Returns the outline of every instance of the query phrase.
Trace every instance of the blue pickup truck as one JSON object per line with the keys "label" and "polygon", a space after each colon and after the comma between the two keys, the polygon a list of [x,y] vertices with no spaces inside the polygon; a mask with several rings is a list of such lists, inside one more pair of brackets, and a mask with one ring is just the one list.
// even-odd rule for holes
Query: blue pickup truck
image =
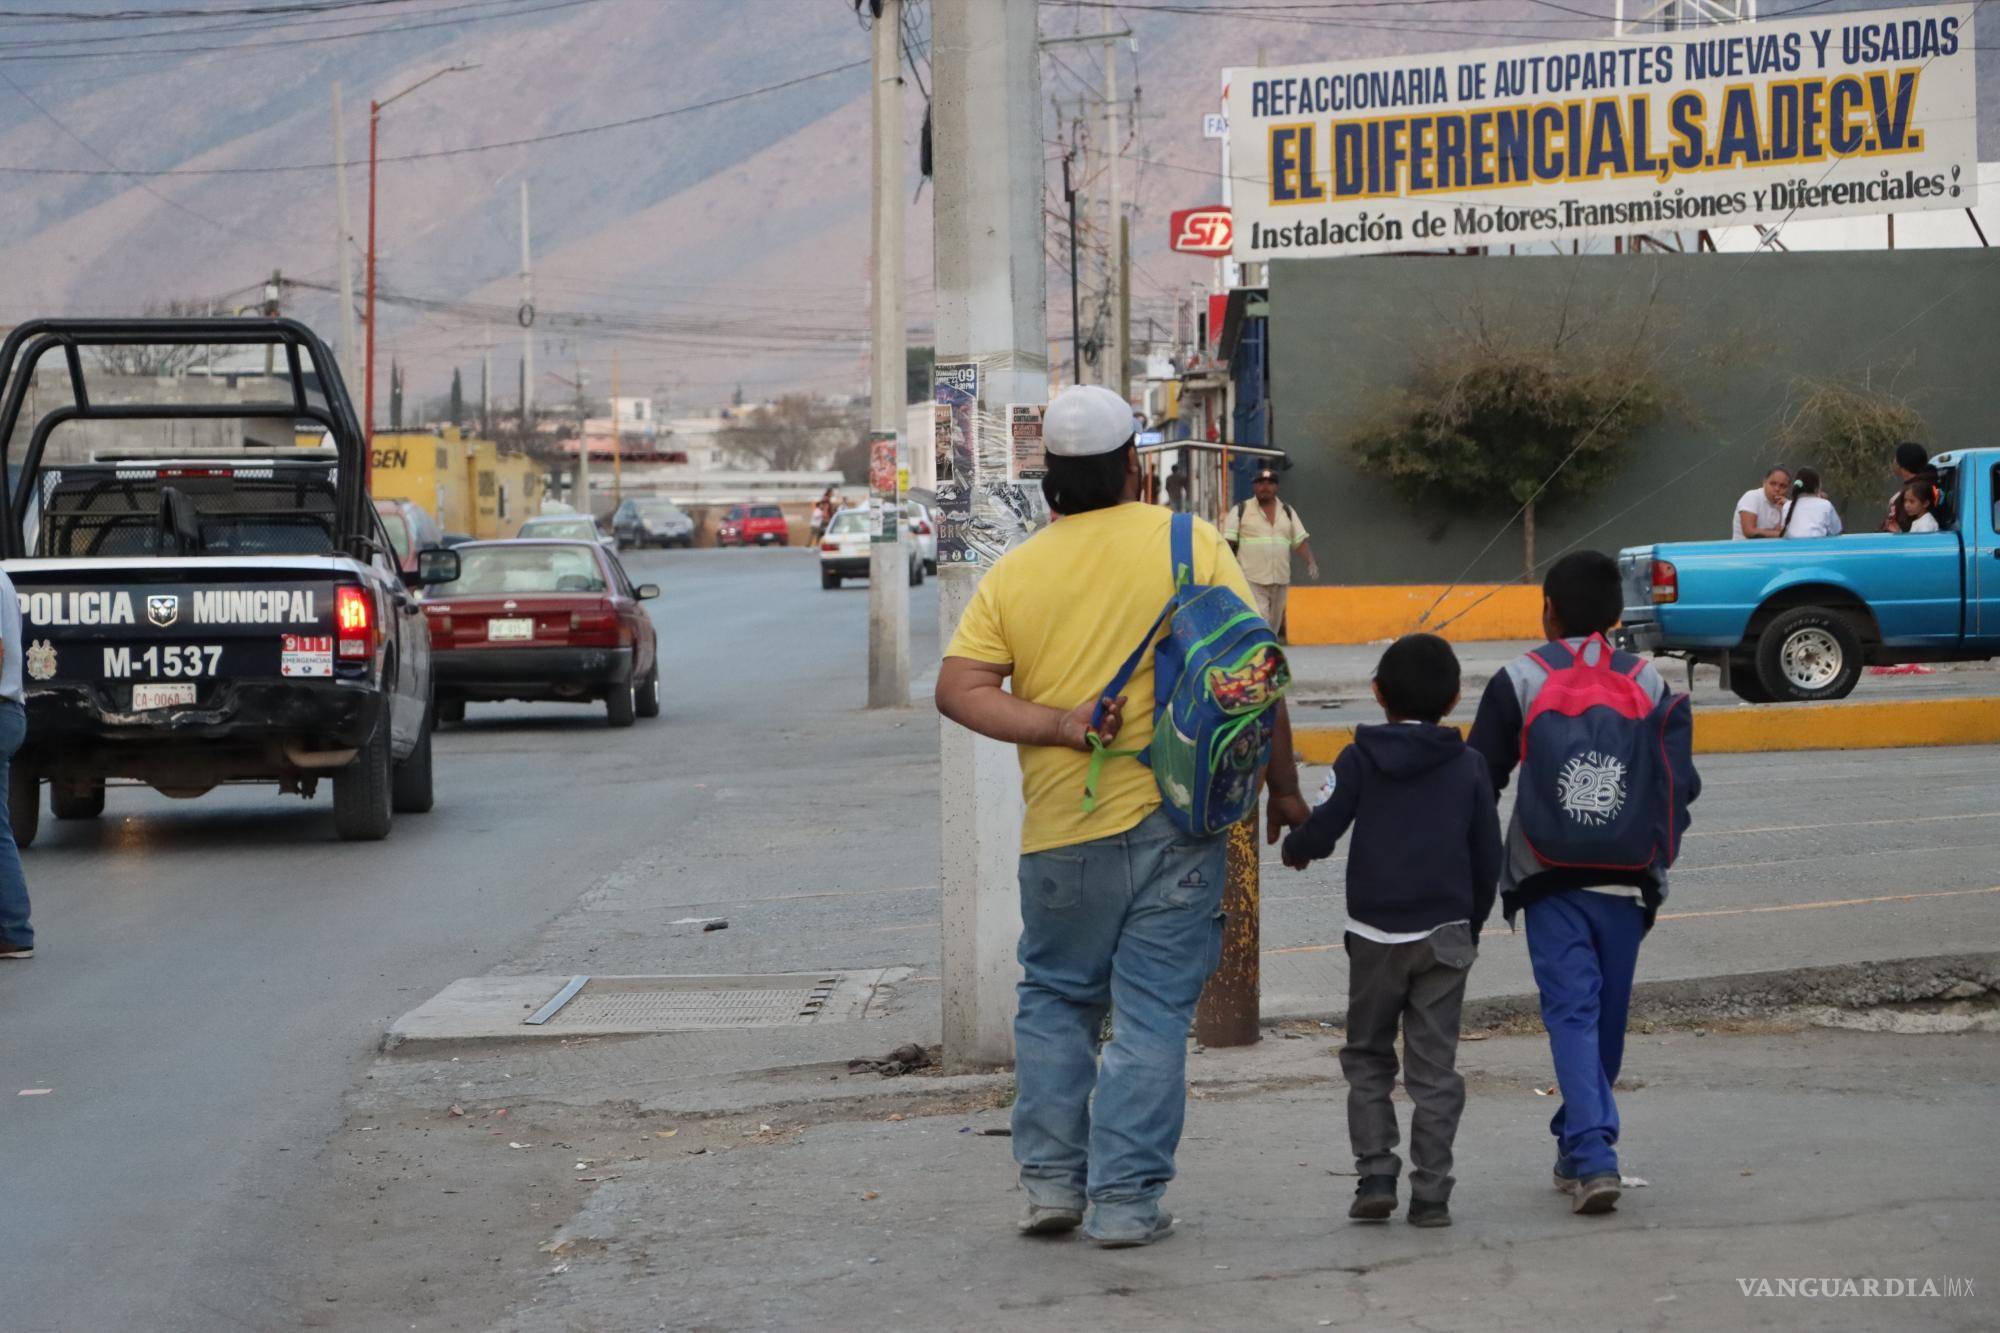
{"label": "blue pickup truck", "polygon": [[1935,533],[1862,533],[1832,538],[1675,543],[1629,548],[1620,553],[1626,597],[1620,642],[1631,651],[1668,654],[1721,665],[1725,685],[1749,702],[1828,700],[1848,695],[1866,665],[1990,659],[2000,652],[2000,447],[1949,452],[1934,459],[1943,495],[1941,530]]}

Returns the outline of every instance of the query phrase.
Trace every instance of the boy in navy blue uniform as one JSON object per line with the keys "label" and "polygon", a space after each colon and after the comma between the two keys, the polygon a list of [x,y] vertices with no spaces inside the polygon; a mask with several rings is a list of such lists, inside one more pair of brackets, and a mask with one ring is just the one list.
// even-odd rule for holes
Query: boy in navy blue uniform
{"label": "boy in navy blue uniform", "polygon": [[1349,957],[1349,1007],[1341,1064],[1349,1085],[1348,1123],[1359,1180],[1349,1217],[1385,1221],[1397,1209],[1398,1127],[1390,1096],[1399,1070],[1394,1043],[1399,1026],[1403,1036],[1402,1078],[1412,1101],[1410,1224],[1448,1226],[1453,1142],[1464,1103],[1464,1083],[1454,1068],[1465,987],[1481,928],[1493,905],[1502,852],[1494,796],[1484,760],[1468,749],[1456,730],[1438,724],[1460,698],[1460,666],[1448,642],[1417,633],[1397,640],[1378,663],[1373,690],[1389,722],[1357,728],[1354,742],[1335,760],[1328,797],[1282,845],[1284,863],[1297,871],[1330,855],[1341,836],[1353,827],[1347,871],[1345,947]]}
{"label": "boy in navy blue uniform", "polygon": [[[1527,944],[1562,1101],[1550,1124],[1559,1147],[1552,1181],[1578,1214],[1600,1214],[1614,1209],[1622,1191],[1618,1160],[1619,1118],[1612,1091],[1621,1066],[1629,1004],[1639,947],[1666,893],[1666,874],[1658,865],[1627,871],[1544,866],[1522,829],[1518,805],[1509,828],[1501,894],[1504,912],[1510,923],[1518,911],[1526,917]],[[1565,653],[1535,652],[1514,661],[1489,681],[1467,742],[1489,765],[1493,789],[1503,791],[1522,756],[1524,724],[1551,674],[1546,658],[1594,660],[1605,648],[1590,645],[1590,637],[1608,632],[1622,618],[1622,586],[1616,561],[1601,552],[1581,551],[1560,559],[1544,578],[1544,628],[1552,645],[1561,643]],[[1650,663],[1615,653],[1610,666],[1629,677],[1656,704],[1667,694],[1667,685]],[[1690,768],[1682,798],[1690,802],[1700,793],[1699,777]],[[1633,799],[1664,803],[1662,793],[1633,793]]]}

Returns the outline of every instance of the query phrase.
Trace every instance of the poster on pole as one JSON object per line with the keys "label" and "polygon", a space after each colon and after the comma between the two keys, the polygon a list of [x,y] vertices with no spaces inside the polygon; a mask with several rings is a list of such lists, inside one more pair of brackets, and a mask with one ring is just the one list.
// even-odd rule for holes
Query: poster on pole
{"label": "poster on pole", "polygon": [[1014,482],[1039,481],[1048,475],[1043,436],[1044,404],[1009,404],[1007,410],[1009,445],[1008,479]]}
{"label": "poster on pole", "polygon": [[1955,4],[1835,13],[1635,35],[1627,39],[1516,45],[1492,50],[1229,70],[1227,106],[1235,258],[1240,261],[1557,242],[1582,238],[1972,206],[1976,201],[1975,4]]}
{"label": "poster on pole", "polygon": [[978,480],[976,462],[979,375],[977,362],[938,363],[934,368],[936,491],[939,514],[938,561],[940,565],[977,563],[977,555],[968,540],[974,489]]}
{"label": "poster on pole", "polygon": [[876,521],[871,525],[872,541],[892,543],[897,540],[899,432],[891,431],[870,431],[868,438],[870,504]]}

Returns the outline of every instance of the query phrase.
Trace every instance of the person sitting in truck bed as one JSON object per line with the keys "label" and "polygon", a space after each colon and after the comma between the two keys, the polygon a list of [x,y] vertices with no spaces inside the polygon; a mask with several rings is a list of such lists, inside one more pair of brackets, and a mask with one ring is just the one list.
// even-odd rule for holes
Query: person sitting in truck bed
{"label": "person sitting in truck bed", "polygon": [[1897,445],[1894,456],[1893,469],[1897,478],[1898,489],[1890,498],[1887,516],[1880,530],[1888,532],[1908,531],[1903,519],[1903,494],[1912,484],[1926,488],[1932,518],[1942,521],[1940,513],[1943,499],[1939,486],[1939,474],[1929,461],[1928,452],[1923,446],[1914,442],[1904,442]]}
{"label": "person sitting in truck bed", "polygon": [[1820,477],[1815,469],[1807,467],[1799,470],[1794,486],[1795,495],[1782,526],[1782,534],[1785,538],[1796,539],[1833,537],[1841,535],[1843,528],[1841,519],[1832,502],[1820,493]]}
{"label": "person sitting in truck bed", "polygon": [[1793,479],[1788,469],[1777,466],[1770,469],[1761,486],[1745,493],[1738,501],[1731,536],[1732,540],[1782,537],[1786,503]]}
{"label": "person sitting in truck bed", "polygon": [[1941,529],[1934,511],[1935,488],[1921,481],[1912,481],[1899,495],[1899,508],[1896,518],[1897,530],[1906,533],[1935,533]]}

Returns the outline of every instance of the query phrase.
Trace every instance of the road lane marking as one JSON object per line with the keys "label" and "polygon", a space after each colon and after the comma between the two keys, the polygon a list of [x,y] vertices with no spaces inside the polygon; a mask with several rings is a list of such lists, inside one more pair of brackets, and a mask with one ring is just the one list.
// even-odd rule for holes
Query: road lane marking
{"label": "road lane marking", "polygon": [[[1675,913],[1661,913],[1656,919],[1661,921],[1819,909],[1968,896],[2000,894],[2000,885],[1977,889],[1928,892],[1774,905],[1715,909]],[[1278,947],[1262,950],[1263,955],[1275,955],[1324,952],[1341,949],[1344,944],[1336,943]]]}
{"label": "road lane marking", "polygon": [[843,898],[889,894],[928,892],[936,891],[937,885],[891,887],[875,889],[830,891],[747,898],[715,899],[669,904],[676,909],[706,906],[730,906],[821,899]]}

